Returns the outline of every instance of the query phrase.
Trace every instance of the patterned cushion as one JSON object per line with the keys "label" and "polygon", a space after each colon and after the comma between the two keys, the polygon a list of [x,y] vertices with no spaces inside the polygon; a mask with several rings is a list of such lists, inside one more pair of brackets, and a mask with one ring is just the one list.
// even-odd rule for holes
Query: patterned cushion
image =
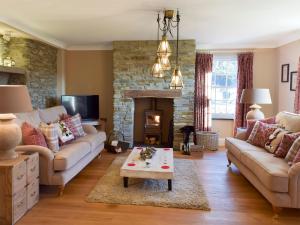
{"label": "patterned cushion", "polygon": [[277,128],[269,137],[265,145],[265,149],[271,153],[274,153],[278,147],[281,142],[282,139],[284,135],[285,134],[289,132],[281,128]]}
{"label": "patterned cushion", "polygon": [[41,124],[40,122],[40,128],[45,137],[49,149],[50,149],[54,152],[58,152],[59,150],[59,145],[58,132],[57,127],[56,125],[52,123],[48,125],[48,124],[42,122]]}
{"label": "patterned cushion", "polygon": [[63,121],[71,131],[74,134],[75,138],[81,137],[86,135],[86,134],[83,129],[81,122],[81,118],[80,114],[77,114],[73,116],[65,115],[64,114],[62,118],[64,118]]}
{"label": "patterned cushion", "polygon": [[70,129],[69,129],[65,123],[66,122],[60,121],[59,122],[54,124],[56,125],[58,132],[58,136],[61,143],[63,144],[70,141],[74,139],[74,136]]}
{"label": "patterned cushion", "polygon": [[300,137],[298,137],[294,142],[288,152],[285,158],[285,161],[289,162],[289,163],[294,161],[294,159],[298,152],[300,148]]}
{"label": "patterned cushion", "polygon": [[294,141],[300,136],[300,133],[292,133],[290,134],[284,134],[284,135],[277,149],[274,154],[275,157],[281,158],[285,158]]}
{"label": "patterned cushion", "polygon": [[248,142],[256,146],[262,147],[264,148],[266,143],[267,143],[269,136],[278,128],[277,125],[272,124],[268,124],[258,121],[257,120],[252,131],[247,141]]}
{"label": "patterned cushion", "polygon": [[[247,126],[246,135],[246,139],[248,139],[252,131],[257,120],[247,120]],[[275,124],[275,117],[268,117],[270,118],[261,119],[263,120],[258,120],[258,121],[269,124]]]}
{"label": "patterned cushion", "polygon": [[33,127],[33,126],[26,122],[24,122],[21,127],[22,133],[23,144],[26,145],[37,145],[48,148],[44,135],[43,137],[43,133],[38,129]]}

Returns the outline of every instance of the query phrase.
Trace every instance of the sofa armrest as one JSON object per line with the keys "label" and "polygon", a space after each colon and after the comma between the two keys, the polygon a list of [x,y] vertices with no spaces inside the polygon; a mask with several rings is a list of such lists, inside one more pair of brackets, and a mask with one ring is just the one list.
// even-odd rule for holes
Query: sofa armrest
{"label": "sofa armrest", "polygon": [[85,133],[90,134],[95,134],[99,132],[97,130],[94,126],[86,124],[82,124],[83,129]]}
{"label": "sofa armrest", "polygon": [[19,152],[38,152],[39,154],[39,167],[40,175],[39,173],[40,182],[41,184],[50,185],[51,185],[52,176],[54,175],[53,163],[54,157],[54,153],[49,149],[41,146],[33,145],[20,145],[16,147],[16,151]]}
{"label": "sofa armrest", "polygon": [[289,180],[289,193],[291,197],[292,202],[292,206],[295,207],[299,208],[300,206],[300,162],[291,166],[291,167],[288,172]]}
{"label": "sofa armrest", "polygon": [[246,141],[247,138],[246,137],[247,130],[244,128],[237,128],[237,132],[236,133],[235,138]]}

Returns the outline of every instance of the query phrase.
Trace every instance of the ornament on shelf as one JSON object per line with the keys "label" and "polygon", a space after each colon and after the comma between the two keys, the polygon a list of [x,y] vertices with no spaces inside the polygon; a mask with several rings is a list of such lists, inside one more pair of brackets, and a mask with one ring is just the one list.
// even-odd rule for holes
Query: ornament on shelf
{"label": "ornament on shelf", "polygon": [[11,58],[13,57],[9,57],[9,56],[5,58],[4,58],[3,62],[3,66],[10,67],[14,67],[15,65],[15,61]]}

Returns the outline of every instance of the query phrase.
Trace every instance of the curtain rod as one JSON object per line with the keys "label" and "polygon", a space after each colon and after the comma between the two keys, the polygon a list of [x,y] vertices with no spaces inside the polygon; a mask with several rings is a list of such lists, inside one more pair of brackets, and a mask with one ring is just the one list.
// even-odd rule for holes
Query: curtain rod
{"label": "curtain rod", "polygon": [[258,50],[256,49],[199,49],[195,51],[198,53],[236,53],[251,52],[255,52]]}

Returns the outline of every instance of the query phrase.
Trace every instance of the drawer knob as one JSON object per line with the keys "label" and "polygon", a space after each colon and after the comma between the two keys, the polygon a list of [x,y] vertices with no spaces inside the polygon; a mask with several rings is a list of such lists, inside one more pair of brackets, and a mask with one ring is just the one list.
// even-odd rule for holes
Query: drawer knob
{"label": "drawer knob", "polygon": [[23,200],[17,205],[17,208],[23,207],[21,206],[24,204],[24,200]]}
{"label": "drawer knob", "polygon": [[21,180],[24,176],[24,174],[20,174],[22,175],[17,176],[17,180]]}
{"label": "drawer knob", "polygon": [[30,171],[33,172],[36,170],[36,166],[35,166],[31,168]]}

